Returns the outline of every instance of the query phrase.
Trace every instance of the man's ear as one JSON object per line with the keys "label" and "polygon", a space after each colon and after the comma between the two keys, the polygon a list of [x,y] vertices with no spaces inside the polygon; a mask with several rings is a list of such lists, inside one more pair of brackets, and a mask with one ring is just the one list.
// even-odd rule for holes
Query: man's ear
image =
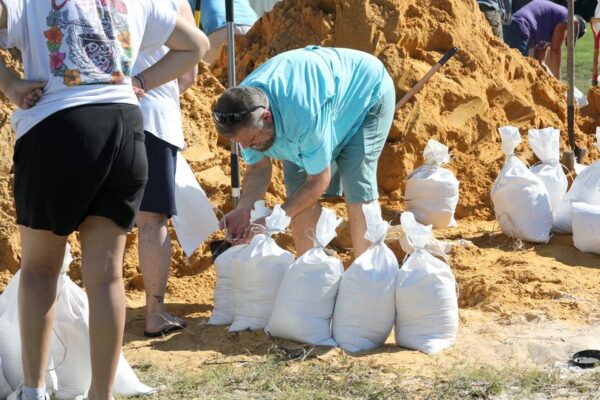
{"label": "man's ear", "polygon": [[272,114],[270,110],[266,110],[263,112],[262,119],[266,122],[271,123],[273,122],[273,118]]}

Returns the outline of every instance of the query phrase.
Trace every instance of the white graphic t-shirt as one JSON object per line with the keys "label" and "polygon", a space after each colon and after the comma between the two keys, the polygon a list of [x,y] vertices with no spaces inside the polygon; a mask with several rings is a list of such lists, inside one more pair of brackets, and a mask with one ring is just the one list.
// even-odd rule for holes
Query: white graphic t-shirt
{"label": "white graphic t-shirt", "polygon": [[[179,97],[179,87],[176,79],[161,86],[146,92],[144,96],[140,99],[140,106],[142,110],[144,122],[144,130],[152,134],[162,140],[180,149],[185,148],[185,143],[181,119],[181,113]],[[133,74],[134,76],[153,65],[165,56],[169,50],[166,46],[162,46],[158,51],[141,51],[133,68]],[[159,0],[178,13],[180,6],[180,0]]]}
{"label": "white graphic t-shirt", "polygon": [[8,28],[0,32],[0,44],[5,48],[16,47],[21,50],[25,72],[25,79],[48,81],[41,100],[29,110],[18,109],[13,116],[12,123],[18,139],[43,119],[60,110],[85,104],[100,103],[118,103],[139,104],[130,84],[132,69],[140,50],[158,50],[174,30],[176,13],[161,1],[153,0],[3,0],[7,10]]}

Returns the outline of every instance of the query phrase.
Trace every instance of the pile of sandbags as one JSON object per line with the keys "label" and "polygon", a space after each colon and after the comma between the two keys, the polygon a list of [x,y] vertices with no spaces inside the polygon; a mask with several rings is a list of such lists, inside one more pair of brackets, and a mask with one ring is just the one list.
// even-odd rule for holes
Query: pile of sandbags
{"label": "pile of sandbags", "polygon": [[372,243],[367,251],[357,258],[342,276],[334,311],[332,324],[333,338],[343,350],[351,352],[365,351],[381,346],[387,339],[393,327],[396,313],[395,305],[396,278],[399,266],[397,258],[384,242],[389,224],[382,219],[380,206],[375,202],[363,205],[363,210],[367,225],[367,231],[364,237]]}
{"label": "pile of sandbags", "polygon": [[513,152],[521,140],[518,128],[510,126],[499,128],[502,141],[502,149],[506,157],[506,161],[494,183],[491,192],[491,197],[497,221],[503,233],[510,237],[536,243],[545,243],[549,241],[553,221],[550,197],[544,183],[538,176],[528,169],[524,162]]}
{"label": "pile of sandbags", "polygon": [[[89,388],[92,375],[90,359],[88,300],[84,292],[67,276],[67,270],[72,260],[68,244],[67,246],[62,271],[58,282],[56,311],[47,377],[48,390],[54,393],[57,399],[72,399],[79,395],[83,395]],[[18,298],[20,271],[18,271],[9,283],[0,298],[0,357],[3,375],[12,392],[22,384],[24,379],[22,369],[20,333],[18,314]],[[123,396],[131,396],[152,393],[153,389],[141,383],[121,353],[116,375],[113,394]],[[0,393],[5,393],[7,389],[0,378]]]}
{"label": "pile of sandbags", "polygon": [[449,347],[455,342],[458,329],[458,304],[455,278],[449,265],[436,257],[425,248],[432,240],[432,227],[419,224],[412,213],[406,212],[401,215],[401,225],[407,239],[405,243],[408,247],[402,248],[408,255],[397,275],[396,290],[396,313],[395,332],[396,342],[399,346],[421,351],[428,354],[435,354]]}
{"label": "pile of sandbags", "polygon": [[[216,269],[216,284],[214,292],[214,306],[211,317],[208,322],[211,325],[232,325],[234,318],[235,282],[235,272],[237,263],[244,260],[239,256],[248,244],[234,245],[215,258],[214,264]],[[253,210],[251,210],[250,222],[252,223],[270,215],[271,211],[265,204],[263,200],[255,202]]]}
{"label": "pile of sandbags", "polygon": [[265,331],[273,336],[316,345],[331,346],[337,346],[331,331],[331,321],[340,282],[344,269],[340,260],[328,254],[324,249],[336,235],[336,227],[342,222],[337,217],[334,211],[324,208],[317,224],[313,239],[314,247],[298,258],[286,271],[278,291],[273,311]]}
{"label": "pile of sandbags", "polygon": [[413,213],[417,221],[426,225],[431,225],[435,228],[443,228],[456,226],[454,215],[459,198],[459,182],[451,171],[441,166],[450,162],[449,148],[436,140],[430,139],[427,144],[424,151],[425,164],[418,168],[409,175],[406,185],[405,198],[407,210]]}

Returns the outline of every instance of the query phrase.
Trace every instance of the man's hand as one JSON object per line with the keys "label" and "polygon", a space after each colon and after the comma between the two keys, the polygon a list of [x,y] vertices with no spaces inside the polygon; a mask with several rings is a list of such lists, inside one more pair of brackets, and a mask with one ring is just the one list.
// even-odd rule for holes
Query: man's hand
{"label": "man's hand", "polygon": [[20,108],[26,110],[34,106],[41,98],[43,94],[43,88],[46,86],[47,82],[32,81],[16,78],[11,80],[4,91],[5,95],[9,98],[9,100],[15,104]]}
{"label": "man's hand", "polygon": [[131,85],[134,92],[138,100],[144,96],[145,92],[142,88],[138,78],[132,77],[131,81]]}
{"label": "man's hand", "polygon": [[240,207],[226,214],[220,224],[220,228],[228,230],[226,240],[234,244],[242,244],[248,242],[251,236],[250,212],[249,208]]}

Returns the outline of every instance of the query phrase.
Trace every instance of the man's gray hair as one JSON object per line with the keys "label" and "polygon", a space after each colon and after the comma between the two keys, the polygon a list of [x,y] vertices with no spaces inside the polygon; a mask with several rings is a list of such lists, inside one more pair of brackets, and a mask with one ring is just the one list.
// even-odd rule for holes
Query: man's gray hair
{"label": "man's gray hair", "polygon": [[[269,101],[267,96],[262,90],[252,87],[233,87],[225,91],[218,99],[214,107],[213,112],[217,121],[216,125],[218,133],[222,135],[234,135],[238,129],[245,127],[253,126],[262,127],[262,121],[261,117],[264,111],[269,109]],[[235,118],[226,118],[235,114],[242,115],[241,119]]]}

